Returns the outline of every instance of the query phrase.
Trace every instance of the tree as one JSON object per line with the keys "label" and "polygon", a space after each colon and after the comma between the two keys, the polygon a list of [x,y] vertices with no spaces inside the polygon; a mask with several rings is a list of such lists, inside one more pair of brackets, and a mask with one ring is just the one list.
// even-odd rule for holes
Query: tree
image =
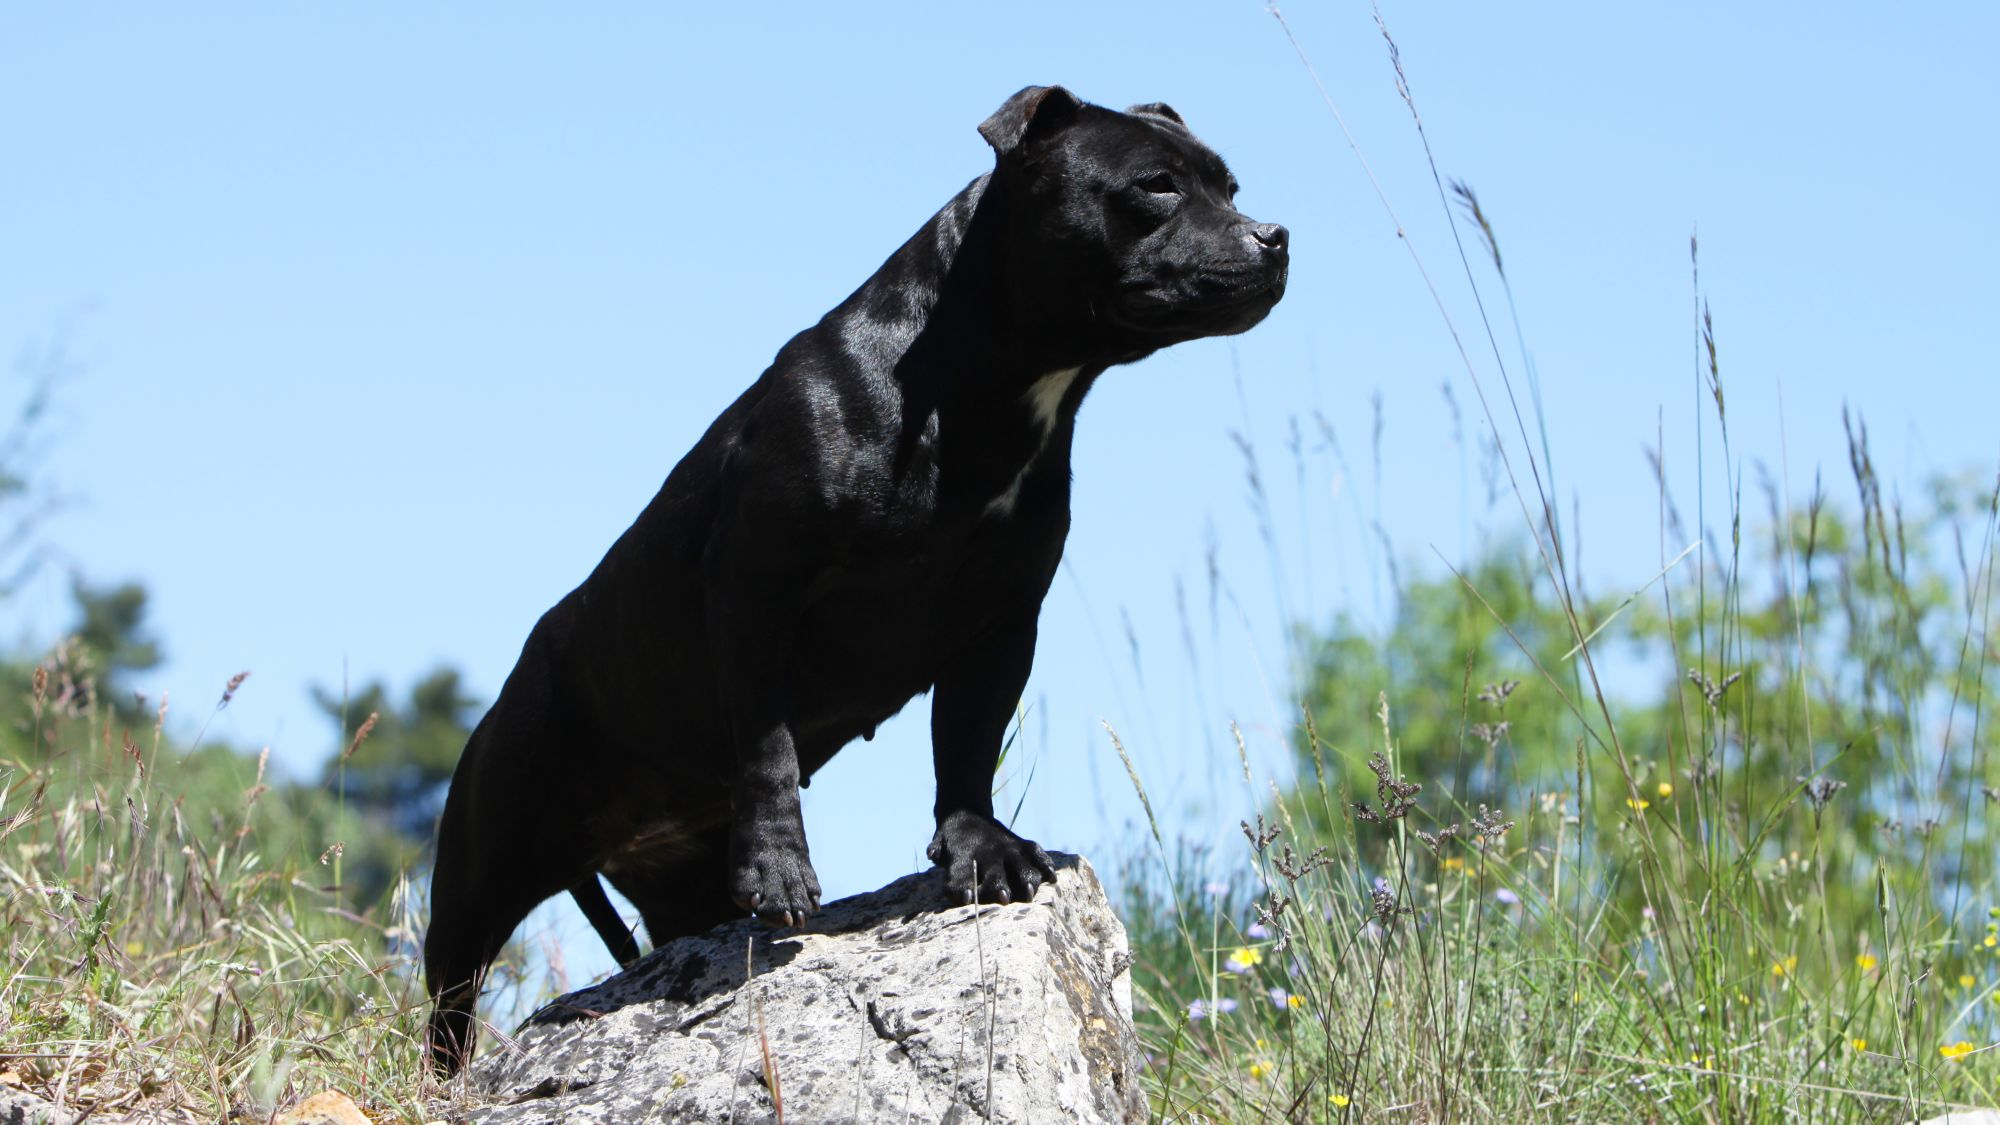
{"label": "tree", "polygon": [[148,594],[142,584],[130,581],[107,587],[93,586],[79,575],[72,578],[72,593],[77,615],[70,632],[90,655],[103,698],[125,719],[136,715],[142,709],[137,694],[131,689],[130,674],[155,669],[163,660],[162,648],[145,626]]}
{"label": "tree", "polygon": [[36,473],[44,418],[56,386],[72,369],[59,338],[53,346],[24,348],[15,368],[26,385],[12,419],[0,431],[0,600],[12,595],[37,569],[44,555],[38,539],[41,523],[60,507],[60,498]]}
{"label": "tree", "polygon": [[340,751],[325,765],[325,780],[349,800],[373,811],[402,834],[420,839],[428,837],[441,806],[444,788],[470,733],[479,701],[465,692],[460,671],[442,665],[423,676],[409,691],[406,704],[396,705],[382,681],[371,681],[346,697],[315,687],[314,701],[341,730]]}

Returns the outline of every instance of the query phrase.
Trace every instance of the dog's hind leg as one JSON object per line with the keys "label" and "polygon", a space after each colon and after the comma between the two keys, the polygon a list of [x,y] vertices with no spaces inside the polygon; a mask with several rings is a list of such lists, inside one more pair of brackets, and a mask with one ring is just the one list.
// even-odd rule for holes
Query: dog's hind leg
{"label": "dog's hind leg", "polygon": [[509,722],[503,712],[509,701],[504,697],[474,732],[452,782],[440,822],[431,889],[431,918],[424,945],[426,985],[435,1006],[426,1031],[427,1052],[439,1070],[449,1076],[469,1061],[476,1034],[474,1009],[485,973],[516,928],[537,904],[578,884],[592,869],[587,841],[577,817],[564,814],[577,798],[558,778],[546,784],[523,784],[523,772],[542,767],[533,749],[550,724]]}
{"label": "dog's hind leg", "polygon": [[744,917],[746,912],[734,902],[728,883],[729,830],[727,826],[702,832],[691,844],[682,844],[671,858],[660,858],[607,871],[604,877],[639,910],[650,941],[655,949],[674,939],[701,933],[723,923]]}

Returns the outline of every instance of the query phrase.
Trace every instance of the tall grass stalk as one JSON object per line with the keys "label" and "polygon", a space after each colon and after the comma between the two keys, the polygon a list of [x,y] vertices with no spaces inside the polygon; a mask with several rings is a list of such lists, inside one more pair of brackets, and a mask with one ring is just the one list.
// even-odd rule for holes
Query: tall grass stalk
{"label": "tall grass stalk", "polygon": [[[1850,419],[1847,446],[1858,498],[1851,517],[1816,489],[1802,514],[1771,485],[1769,579],[1759,578],[1744,495],[1748,464],[1733,430],[1715,323],[1691,238],[1696,446],[1686,465],[1652,450],[1659,487],[1660,574],[1619,601],[1587,597],[1553,499],[1552,448],[1535,381],[1519,401],[1455,214],[1474,222],[1505,292],[1523,368],[1532,371],[1492,220],[1470,188],[1440,175],[1398,50],[1377,13],[1400,94],[1415,126],[1502,384],[1492,399],[1435,282],[1372,170],[1367,173],[1457,347],[1521,517],[1519,546],[1497,541],[1452,570],[1455,583],[1406,582],[1388,633],[1373,638],[1337,623],[1302,663],[1296,775],[1246,781],[1245,851],[1233,862],[1198,846],[1170,848],[1150,805],[1145,810],[1160,866],[1128,882],[1144,1037],[1153,1051],[1151,1109],[1161,1121],[1911,1120],[1950,1108],[1994,1104],[2000,1021],[2000,911],[1986,699],[1994,689],[1993,569],[2000,483],[1939,481],[1920,512],[1877,477],[1864,423]],[[1692,478],[1696,530],[1682,528],[1673,482]],[[1284,30],[1337,122],[1340,114],[1288,26]],[[1957,576],[1934,563],[1946,538],[1958,546]],[[1607,687],[1610,668],[1621,682],[1655,680],[1648,693]]]}

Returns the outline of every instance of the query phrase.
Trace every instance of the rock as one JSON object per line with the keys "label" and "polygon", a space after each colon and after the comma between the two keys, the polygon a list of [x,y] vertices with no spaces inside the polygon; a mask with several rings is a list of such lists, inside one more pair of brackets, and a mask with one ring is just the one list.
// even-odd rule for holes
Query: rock
{"label": "rock", "polygon": [[0,1085],[0,1125],[67,1125],[76,1117],[74,1113],[59,1109],[50,1103],[10,1084]]}
{"label": "rock", "polygon": [[337,1091],[328,1090],[310,1096],[297,1106],[278,1115],[272,1125],[372,1125],[369,1120],[349,1097]]}
{"label": "rock", "polygon": [[950,907],[937,871],[904,877],[879,891],[828,904],[803,930],[769,927],[748,919],[670,943],[604,983],[561,997],[527,1021],[514,1039],[476,1061],[470,1083],[482,1103],[468,1118],[493,1125],[600,1122],[777,1122],[812,1123],[864,1120],[1127,1123],[1145,1120],[1138,1046],[1131,1019],[1128,941],[1092,869],[1080,857],[1056,855],[1059,880],[1028,904]]}

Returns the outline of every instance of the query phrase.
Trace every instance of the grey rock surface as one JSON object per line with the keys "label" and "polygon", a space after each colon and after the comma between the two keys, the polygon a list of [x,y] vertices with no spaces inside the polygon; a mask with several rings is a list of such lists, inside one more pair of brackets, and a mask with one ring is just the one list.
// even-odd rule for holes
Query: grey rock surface
{"label": "grey rock surface", "polygon": [[563,996],[527,1021],[517,1035],[475,1062],[470,1083],[484,1103],[469,1119],[494,1125],[663,1122],[774,1123],[780,1099],[786,1123],[913,1122],[1126,1123],[1146,1119],[1131,1005],[1127,938],[1091,868],[1080,857],[1057,854],[1058,881],[1029,903],[978,907],[949,905],[939,872],[907,876],[878,891],[829,904],[803,929],[772,928],[747,919],[670,943],[604,983]]}
{"label": "grey rock surface", "polygon": [[55,1107],[48,1102],[22,1090],[0,1087],[0,1125],[66,1125],[74,1119],[75,1114]]}

